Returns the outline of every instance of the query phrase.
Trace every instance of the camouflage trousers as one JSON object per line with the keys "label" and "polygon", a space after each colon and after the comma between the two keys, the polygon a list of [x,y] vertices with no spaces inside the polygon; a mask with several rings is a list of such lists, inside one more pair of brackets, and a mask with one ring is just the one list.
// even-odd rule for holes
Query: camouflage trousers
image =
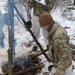
{"label": "camouflage trousers", "polygon": [[65,72],[65,74],[64,74],[63,70],[62,72],[59,70],[58,74],[54,73],[55,74],[52,73],[51,75],[72,75],[72,64]]}

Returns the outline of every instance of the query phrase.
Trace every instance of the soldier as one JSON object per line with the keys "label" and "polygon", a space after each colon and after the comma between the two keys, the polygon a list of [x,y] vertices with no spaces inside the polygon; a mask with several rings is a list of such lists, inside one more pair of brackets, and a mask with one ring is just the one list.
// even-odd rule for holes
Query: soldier
{"label": "soldier", "polygon": [[71,75],[72,65],[71,66],[72,61],[69,51],[70,50],[69,43],[69,38],[65,29],[58,24],[60,23],[55,22],[50,14],[51,13],[42,13],[44,14],[40,15],[39,20],[40,26],[48,32],[48,36],[49,48],[49,55],[50,59],[52,62],[56,70],[55,75]]}
{"label": "soldier", "polygon": [[[27,5],[28,3],[28,7],[32,10],[31,16],[32,20],[31,18],[32,24],[32,32],[33,30],[35,37],[36,35],[36,37],[38,40],[40,36],[39,32],[40,34],[40,27],[39,23],[38,18],[41,14],[45,12],[49,12],[53,9],[54,5],[54,0],[28,0]],[[45,38],[47,37],[47,33],[44,29],[43,31],[43,34]],[[33,13],[33,14],[32,15],[32,13]],[[46,39],[46,41],[47,41],[47,40]]]}

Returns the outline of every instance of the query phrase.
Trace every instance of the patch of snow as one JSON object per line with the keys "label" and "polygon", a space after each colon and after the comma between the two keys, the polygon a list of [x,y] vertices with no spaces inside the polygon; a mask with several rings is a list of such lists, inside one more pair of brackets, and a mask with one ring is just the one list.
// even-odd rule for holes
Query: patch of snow
{"label": "patch of snow", "polygon": [[[18,21],[19,20],[16,20],[15,27],[15,38],[17,42],[17,46],[15,48],[15,52],[16,56],[14,57],[20,57],[24,55],[27,55],[27,52],[31,50],[33,48],[31,47],[27,48],[27,46],[26,48],[24,44],[26,43],[24,42],[29,43],[29,41],[33,40],[32,39],[31,34],[30,36],[29,32],[26,31],[23,27]],[[51,13],[53,17],[53,19],[59,23],[61,23],[59,24],[63,27],[70,27],[66,29],[68,33],[68,34],[70,37],[70,43],[71,43],[75,45],[75,21],[70,20],[63,16],[62,13],[61,9],[60,8],[56,8],[56,9],[51,12]],[[2,72],[1,69],[1,67],[2,61],[6,61],[8,56],[7,52],[9,44],[8,46],[8,31],[7,26],[4,26],[3,29],[5,35],[4,44],[5,42],[5,47],[4,48],[0,48],[0,74]],[[44,56],[41,56],[42,60],[42,63],[43,61],[45,65],[46,64],[48,64],[46,67],[46,65],[44,66],[47,68],[44,68],[47,72],[48,70],[47,69],[48,65],[49,65],[48,62],[45,61],[47,61]],[[0,2],[0,8],[2,13],[5,13],[4,7],[5,3],[6,2]],[[46,48],[44,43],[45,41],[43,37],[44,36],[41,36],[39,40],[43,48]],[[72,13],[72,16],[75,16],[74,13],[75,15],[75,11],[73,10],[72,9],[70,13]],[[65,10],[65,8],[62,9]],[[42,33],[40,34],[42,35]],[[75,75],[75,73],[73,74]]]}

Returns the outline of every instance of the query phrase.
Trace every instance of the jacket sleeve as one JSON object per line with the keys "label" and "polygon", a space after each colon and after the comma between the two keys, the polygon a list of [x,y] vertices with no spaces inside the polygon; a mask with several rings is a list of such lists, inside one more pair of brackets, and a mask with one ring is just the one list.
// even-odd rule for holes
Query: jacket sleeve
{"label": "jacket sleeve", "polygon": [[67,35],[66,35],[62,33],[63,34],[57,35],[57,36],[54,40],[54,46],[55,52],[57,55],[59,59],[58,66],[56,69],[56,75],[64,75],[65,71],[71,64],[71,59],[69,55],[69,41]]}
{"label": "jacket sleeve", "polygon": [[31,8],[34,7],[34,0],[28,0],[27,4],[29,5],[27,6]]}

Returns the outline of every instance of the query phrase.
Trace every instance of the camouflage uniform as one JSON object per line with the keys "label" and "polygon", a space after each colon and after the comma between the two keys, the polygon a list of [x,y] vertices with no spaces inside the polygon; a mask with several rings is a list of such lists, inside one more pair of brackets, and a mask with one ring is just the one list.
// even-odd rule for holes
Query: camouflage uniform
{"label": "camouflage uniform", "polygon": [[54,65],[55,69],[56,67],[56,71],[55,75],[66,75],[66,71],[69,67],[70,66],[72,61],[70,56],[69,53],[69,48],[70,50],[69,45],[69,38],[67,34],[67,33],[64,28],[60,27],[58,23],[55,22],[53,26],[49,32],[48,38],[49,44],[49,56]]}
{"label": "camouflage uniform", "polygon": [[42,1],[40,0],[30,0],[28,1],[28,5],[30,8],[34,7],[34,15],[38,16],[45,12],[50,12],[50,10],[52,10],[54,6],[54,1],[52,0],[45,0],[45,6],[42,6],[42,4],[36,1]]}
{"label": "camouflage uniform", "polygon": [[[48,8],[48,10],[44,9],[44,8],[40,3],[36,1],[35,3],[34,0],[29,0],[28,2],[28,6],[31,8],[33,8],[33,15],[31,20],[32,22],[32,31],[33,31],[35,36],[37,37],[35,38],[39,39],[40,35],[39,32],[40,34],[40,28],[42,27],[40,27],[38,19],[39,15],[40,15],[45,12],[49,12],[53,9],[54,5],[53,0],[45,0],[45,4]],[[44,38],[48,38],[47,37],[48,33],[44,30],[42,28],[42,30],[44,37]],[[45,40],[47,44],[47,40],[45,39]],[[37,0],[40,1],[42,0]]]}

